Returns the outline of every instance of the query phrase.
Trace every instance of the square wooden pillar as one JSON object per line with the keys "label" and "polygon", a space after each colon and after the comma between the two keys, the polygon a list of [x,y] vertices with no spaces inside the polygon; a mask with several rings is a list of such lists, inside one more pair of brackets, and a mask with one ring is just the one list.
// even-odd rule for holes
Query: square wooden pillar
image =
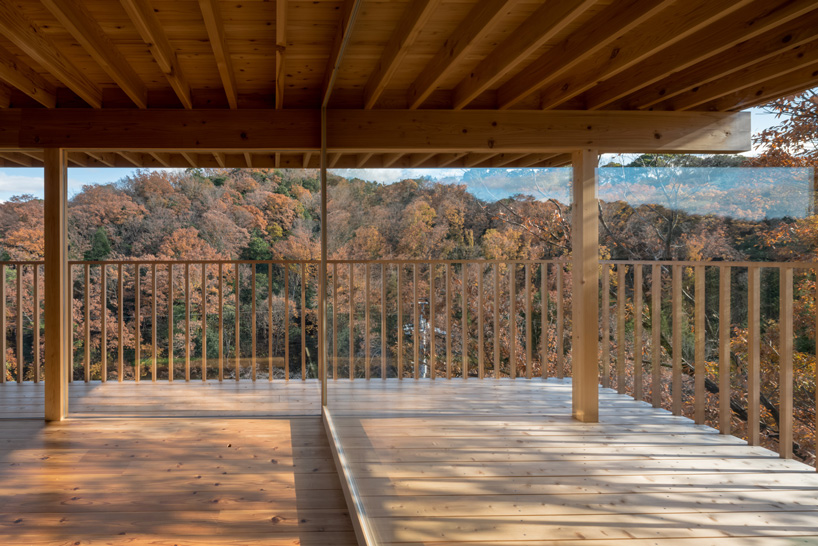
{"label": "square wooden pillar", "polygon": [[598,392],[599,374],[598,370],[599,328],[599,269],[598,218],[598,182],[597,177],[598,151],[594,149],[584,149],[572,153],[573,172],[572,241],[573,297],[572,360],[572,414],[575,419],[584,422],[598,422]]}
{"label": "square wooden pillar", "polygon": [[68,372],[70,340],[69,335],[69,324],[70,295],[68,283],[67,240],[66,208],[67,204],[67,188],[66,155],[64,149],[48,149],[44,149],[44,231],[45,253],[44,280],[45,307],[44,314],[45,342],[45,396],[44,413],[46,421],[60,421],[66,417],[68,409]]}

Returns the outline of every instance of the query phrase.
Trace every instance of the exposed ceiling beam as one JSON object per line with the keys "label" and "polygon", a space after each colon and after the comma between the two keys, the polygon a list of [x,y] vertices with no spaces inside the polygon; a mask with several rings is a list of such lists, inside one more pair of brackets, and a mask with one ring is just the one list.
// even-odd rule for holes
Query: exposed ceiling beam
{"label": "exposed ceiling beam", "polygon": [[364,88],[364,108],[369,109],[373,108],[411,46],[441,0],[416,0],[409,3],[399,21],[396,29],[391,33],[390,38],[383,50],[381,57],[369,78]]}
{"label": "exposed ceiling beam", "polygon": [[514,163],[514,167],[519,168],[527,168],[562,155],[563,154],[559,154],[548,153],[546,154],[531,154],[519,160]]}
{"label": "exposed ceiling beam", "polygon": [[147,108],[147,89],[144,83],[129,63],[82,4],[76,0],[41,0],[46,7],[84,49],[139,108]]}
{"label": "exposed ceiling beam", "polygon": [[547,86],[540,92],[541,108],[546,109],[557,107],[591,88],[602,80],[610,78],[671,46],[697,31],[729,15],[754,0],[739,0],[722,4],[715,3],[711,0],[690,0],[675,3],[638,28],[620,36],[597,55],[593,55],[568,72],[556,78],[549,76]]}
{"label": "exposed ceiling beam", "polygon": [[395,164],[403,155],[402,153],[388,153],[383,155],[383,167],[388,168]]}
{"label": "exposed ceiling beam", "polygon": [[501,154],[497,157],[492,160],[492,168],[501,168],[512,163],[521,159],[527,155],[523,153],[519,153],[517,154]]}
{"label": "exposed ceiling beam", "polygon": [[329,59],[326,68],[322,85],[322,105],[327,106],[334,87],[335,80],[342,61],[345,49],[351,36],[351,31],[363,0],[345,0],[342,8],[342,12],[340,20],[334,39]]}
{"label": "exposed ceiling beam", "polygon": [[[674,73],[663,79],[642,89],[628,97],[628,103],[640,108],[645,109],[676,96],[754,65],[799,46],[818,40],[818,12],[811,12],[793,24],[771,30],[753,39],[739,43],[723,53],[696,64],[686,69]],[[723,58],[730,58],[729,66],[725,66]]]}
{"label": "exposed ceiling beam", "polygon": [[499,108],[509,108],[552,81],[574,69],[591,56],[597,56],[620,36],[636,28],[675,2],[677,0],[629,0],[625,2],[615,2],[610,4],[562,42],[547,52],[503,84],[497,91],[497,104]]}
{"label": "exposed ceiling beam", "polygon": [[135,167],[139,167],[143,166],[143,161],[139,154],[133,152],[123,151],[116,152],[123,158],[129,162]]}
{"label": "exposed ceiling beam", "polygon": [[229,106],[234,109],[238,107],[238,94],[234,70],[225,37],[225,33],[221,15],[216,0],[198,0],[210,44],[214,55],[224,90]]}
{"label": "exposed ceiling beam", "polygon": [[560,154],[544,160],[535,163],[531,165],[531,167],[538,168],[552,168],[561,167],[572,164],[572,155],[567,153],[564,154]]}
{"label": "exposed ceiling beam", "polygon": [[596,3],[596,0],[553,0],[546,3],[527,19],[498,46],[473,70],[454,89],[453,109],[462,109],[516,67],[547,42],[556,36]]}
{"label": "exposed ceiling beam", "polygon": [[145,43],[147,44],[155,60],[184,107],[189,109],[193,107],[190,89],[189,85],[183,74],[175,52],[170,44],[154,10],[149,4],[149,0],[119,0]]}
{"label": "exposed ceiling beam", "polygon": [[679,110],[689,110],[746,88],[756,86],[770,80],[804,69],[818,62],[818,41],[795,48],[786,53],[773,57],[718,80],[710,82],[655,106],[654,109]]}
{"label": "exposed ceiling beam", "polygon": [[150,152],[150,155],[159,163],[166,168],[172,167],[171,162],[170,154],[166,153],[154,152]]}
{"label": "exposed ceiling beam", "polygon": [[198,166],[197,158],[197,154],[190,153],[186,152],[180,152],[181,155],[190,166],[190,167],[195,168]]}
{"label": "exposed ceiling beam", "polygon": [[79,152],[67,152],[67,159],[68,163],[74,164],[78,167],[89,167],[89,155]]}
{"label": "exposed ceiling beam", "polygon": [[4,159],[8,161],[12,162],[24,167],[30,167],[34,166],[34,160],[30,157],[19,153],[9,152],[0,152],[0,158]]}
{"label": "exposed ceiling beam", "polygon": [[338,153],[333,153],[328,155],[327,167],[330,168],[334,168],[337,164],[340,159],[342,154]]}
{"label": "exposed ceiling beam", "polygon": [[476,167],[482,163],[499,154],[495,153],[471,153],[465,157],[463,162],[463,166],[467,168],[471,168]]}
{"label": "exposed ceiling beam", "polygon": [[[53,43],[46,33],[37,25],[28,19],[16,8],[12,2],[0,2],[0,31],[4,36],[75,93],[83,100],[94,108],[100,108],[102,104],[102,95],[101,90],[64,56],[59,47]],[[48,89],[42,89],[46,97]]]}
{"label": "exposed ceiling beam", "polygon": [[469,154],[466,152],[460,152],[458,153],[454,153],[442,154],[438,155],[437,167],[442,168],[446,167],[456,162]]}
{"label": "exposed ceiling beam", "polygon": [[213,156],[215,159],[220,168],[225,168],[225,154],[220,152],[213,152]]}
{"label": "exposed ceiling beam", "polygon": [[767,103],[775,97],[793,94],[813,87],[818,86],[818,63],[813,63],[793,72],[788,73],[735,92],[699,106],[704,109],[722,108],[726,110],[730,109],[734,110],[750,108],[757,105]]}
{"label": "exposed ceiling beam", "polygon": [[244,152],[244,157],[247,168],[253,168],[253,165],[252,154],[248,152]]}
{"label": "exposed ceiling beam", "polygon": [[303,157],[302,168],[308,168],[311,160],[312,154],[311,152],[307,152],[303,154]]}
{"label": "exposed ceiling beam", "polygon": [[117,165],[116,154],[107,152],[91,151],[87,152],[87,154],[94,159],[105,165],[109,167],[114,167]]}
{"label": "exposed ceiling beam", "polygon": [[[568,151],[586,146],[612,153],[686,152],[705,153],[746,151],[750,146],[749,114],[728,114],[717,112],[681,112],[530,110],[487,111],[483,110],[359,110],[327,110],[327,135],[330,153],[354,154],[365,153],[530,153]],[[274,150],[297,153],[320,150],[320,114],[317,110],[135,109],[0,109],[0,149],[58,147],[89,150],[178,151],[202,150],[235,153],[257,150]]]}
{"label": "exposed ceiling beam", "polygon": [[485,36],[497,21],[501,19],[518,0],[486,0],[477,3],[469,13],[466,18],[448,38],[411,85],[407,93],[407,101],[409,109],[416,109],[424,102],[455,65],[465,57],[473,45]]}
{"label": "exposed ceiling beam", "polygon": [[285,64],[287,41],[287,0],[276,0],[276,18],[275,22],[276,34],[276,62],[275,85],[275,105],[277,109],[283,108],[284,98]]}
{"label": "exposed ceiling beam", "polygon": [[430,153],[412,154],[409,159],[409,168],[417,168],[424,164],[429,160],[436,155],[435,151]]}
{"label": "exposed ceiling beam", "polygon": [[366,163],[370,160],[373,155],[372,153],[366,153],[364,154],[358,154],[356,158],[356,168],[363,168]]}
{"label": "exposed ceiling beam", "polygon": [[[47,108],[56,108],[56,89],[39,74],[4,48],[0,47],[0,80],[21,91]],[[10,99],[10,94],[5,98]]]}
{"label": "exposed ceiling beam", "polygon": [[770,30],[806,15],[818,7],[813,0],[788,0],[772,6],[769,1],[756,2],[734,13],[725,21],[719,24],[709,26],[677,43],[672,49],[652,57],[621,73],[615,78],[604,82],[590,90],[584,95],[587,109],[607,108],[616,109],[627,105],[628,109],[637,107],[638,103],[629,100],[628,96],[679,71],[683,70],[707,59],[721,54],[737,44],[754,38]]}

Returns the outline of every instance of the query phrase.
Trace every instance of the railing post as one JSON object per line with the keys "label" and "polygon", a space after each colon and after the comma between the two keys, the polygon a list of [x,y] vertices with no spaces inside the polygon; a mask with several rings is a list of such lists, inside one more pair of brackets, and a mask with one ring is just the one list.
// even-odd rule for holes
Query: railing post
{"label": "railing post", "polygon": [[66,224],[67,185],[66,154],[63,149],[48,149],[44,149],[44,220],[45,263],[44,292],[49,295],[45,300],[45,383],[44,416],[46,421],[59,421],[64,419],[68,413],[67,371],[69,359],[69,342],[68,331],[70,320],[68,315],[69,299]]}
{"label": "railing post", "polygon": [[575,419],[584,422],[598,422],[598,393],[599,373],[598,369],[599,327],[599,267],[597,178],[598,150],[584,149],[572,153],[573,174],[572,237],[573,289],[572,396],[572,413]]}

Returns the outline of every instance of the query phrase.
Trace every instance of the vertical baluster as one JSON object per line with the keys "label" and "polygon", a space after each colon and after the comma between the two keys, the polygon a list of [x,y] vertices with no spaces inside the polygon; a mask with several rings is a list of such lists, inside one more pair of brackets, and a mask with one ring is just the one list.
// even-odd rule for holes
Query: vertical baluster
{"label": "vertical baluster", "polygon": [[509,328],[510,332],[509,339],[509,350],[510,354],[509,363],[509,376],[512,380],[516,378],[516,374],[517,360],[516,356],[517,334],[516,286],[516,263],[510,261],[509,266],[509,292],[510,296],[509,309]]}
{"label": "vertical baluster", "polygon": [[224,378],[224,329],[223,314],[224,302],[223,298],[224,294],[224,273],[223,262],[218,264],[218,321],[218,380],[221,382]]}
{"label": "vertical baluster", "polygon": [[184,270],[185,324],[185,381],[190,381],[190,334],[191,330],[190,299],[190,270],[189,263],[184,263]]}
{"label": "vertical baluster", "polygon": [[493,357],[494,379],[500,379],[500,290],[500,263],[496,261],[493,265],[494,282],[493,301],[494,306],[493,321],[493,347],[494,359]]}
{"label": "vertical baluster", "polygon": [[682,350],[681,336],[684,318],[683,316],[681,283],[682,271],[682,265],[674,265],[672,272],[672,313],[673,317],[672,324],[672,411],[674,415],[681,415],[682,404],[681,395],[681,382],[682,372],[681,368]]}
{"label": "vertical baluster", "polygon": [[542,262],[540,266],[541,280],[541,369],[541,378],[545,380],[548,376],[547,362],[548,346],[548,292],[547,288],[548,274],[548,263]]}
{"label": "vertical baluster", "polygon": [[[39,384],[40,374],[40,297],[39,293],[40,267],[38,263],[33,266],[33,354],[34,382]],[[72,335],[69,339],[69,351],[71,355],[69,358],[69,366],[73,359],[73,342]],[[73,296],[70,292],[70,300],[73,305]],[[69,320],[69,324],[73,325],[73,320]],[[70,317],[73,318],[73,312]],[[71,285],[69,280],[69,287]]]}
{"label": "vertical baluster", "polygon": [[241,288],[240,271],[240,262],[235,262],[235,317],[235,381],[240,381],[241,359],[240,328],[241,302],[240,297]]}
{"label": "vertical baluster", "polygon": [[386,316],[387,312],[386,289],[387,263],[382,263],[381,268],[381,328],[380,332],[381,350],[381,378],[386,381],[387,375],[386,365],[387,359],[387,345],[386,341],[387,337],[387,325]]}
{"label": "vertical baluster", "polygon": [[617,391],[621,394],[625,393],[626,389],[625,381],[626,377],[625,368],[625,337],[624,333],[625,325],[625,277],[626,269],[624,265],[620,264],[617,267],[617,279],[618,283],[617,296],[617,329],[616,333],[617,353]]}
{"label": "vertical baluster", "polygon": [[135,347],[134,370],[134,378],[136,382],[140,382],[141,368],[141,342],[142,338],[141,321],[141,293],[140,264],[136,263],[134,267],[134,302],[135,324],[134,329]]}
{"label": "vertical baluster", "polygon": [[[759,432],[760,426],[760,297],[760,267],[749,267],[748,272],[748,340],[747,397],[748,401],[747,424],[748,443],[755,446],[760,444]],[[818,327],[818,313],[816,313],[816,324]],[[818,301],[818,292],[816,292],[816,301]]]}
{"label": "vertical baluster", "polygon": [[337,263],[333,263],[333,292],[332,331],[333,361],[333,379],[338,379],[338,316],[337,312],[338,304],[338,272]]}
{"label": "vertical baluster", "polygon": [[22,296],[22,290],[23,265],[19,262],[16,266],[16,310],[17,314],[16,319],[17,323],[16,334],[17,382],[22,384],[24,373],[23,338],[23,319]]}
{"label": "vertical baluster", "polygon": [[256,304],[256,274],[256,264],[251,264],[251,352],[251,377],[254,383],[257,379],[257,327]]}
{"label": "vertical baluster", "polygon": [[306,319],[307,309],[306,302],[307,276],[306,263],[302,261],[301,266],[301,311],[300,315],[301,337],[301,380],[306,381]]}
{"label": "vertical baluster", "polygon": [[643,288],[642,284],[643,272],[643,266],[637,263],[634,270],[634,356],[634,395],[635,399],[641,401],[643,398],[643,369],[642,350],[643,342],[642,338],[643,332]]}
{"label": "vertical baluster", "polygon": [[370,278],[371,276],[370,265],[367,261],[365,265],[365,345],[365,379],[370,379],[371,375],[371,347],[370,332],[371,328],[370,317]]}
{"label": "vertical baluster", "polygon": [[601,339],[602,367],[602,386],[605,388],[611,388],[610,379],[611,376],[610,371],[610,267],[607,263],[602,265],[601,288],[602,295],[601,310],[601,325],[602,335]]}
{"label": "vertical baluster", "polygon": [[651,296],[652,300],[651,311],[652,357],[652,373],[651,377],[652,383],[651,391],[652,405],[657,408],[661,407],[661,293],[662,289],[661,284],[661,265],[652,265],[651,290]]}
{"label": "vertical baluster", "polygon": [[104,263],[100,265],[101,271],[100,290],[101,336],[101,341],[100,345],[101,351],[101,382],[107,381],[107,294],[107,267]]}
{"label": "vertical baluster", "polygon": [[268,265],[268,367],[269,375],[268,380],[273,382],[274,370],[274,364],[273,323],[273,279],[273,264],[271,261]]}
{"label": "vertical baluster", "polygon": [[780,271],[780,315],[779,320],[780,328],[779,352],[780,356],[779,383],[779,454],[781,458],[789,459],[793,458],[793,269],[789,267],[782,267]]}
{"label": "vertical baluster", "polygon": [[[90,299],[90,264],[84,264],[84,298],[83,302],[84,320],[84,382],[90,382],[90,307],[89,303]],[[5,304],[5,297],[2,298]],[[5,292],[3,290],[3,296],[5,296]],[[5,279],[3,274],[3,278],[0,282]],[[5,355],[5,350],[2,354]]]}
{"label": "vertical baluster", "polygon": [[431,380],[435,380],[436,362],[436,288],[435,284],[436,278],[436,264],[430,261],[429,268],[429,316],[430,336],[429,359],[429,376]]}
{"label": "vertical baluster", "polygon": [[531,268],[529,263],[524,264],[525,272],[525,287],[526,319],[525,328],[526,326],[526,378],[531,379],[533,375],[533,359],[532,341],[533,337],[532,328],[532,320],[531,316],[532,312],[531,276]]}
{"label": "vertical baluster", "polygon": [[694,328],[695,342],[694,371],[694,419],[697,424],[704,424],[705,416],[705,376],[706,372],[705,365],[705,270],[704,266],[695,266],[695,280],[694,293],[695,303],[694,318],[695,324]]}
{"label": "vertical baluster", "polygon": [[290,317],[289,308],[289,282],[290,272],[289,265],[285,263],[285,285],[284,290],[285,294],[284,315],[284,365],[285,381],[289,381],[290,371],[289,344],[289,321]]}
{"label": "vertical baluster", "polygon": [[452,276],[452,264],[447,261],[446,266],[445,293],[446,293],[446,378],[451,380],[451,370],[452,352],[451,339],[452,335],[451,300]]}
{"label": "vertical baluster", "polygon": [[563,379],[565,374],[564,369],[564,296],[563,298],[564,283],[563,278],[564,272],[562,263],[557,263],[556,266],[556,324],[556,342],[557,346],[556,365],[557,379]]}
{"label": "vertical baluster", "polygon": [[151,271],[152,287],[151,285],[152,299],[151,311],[152,315],[152,353],[151,378],[154,383],[157,379],[157,361],[158,357],[157,350],[158,345],[157,334],[157,279],[157,271],[156,262],[151,265]]}
{"label": "vertical baluster", "polygon": [[201,377],[203,382],[207,382],[207,264],[203,261],[201,264]]}
{"label": "vertical baluster", "polygon": [[[68,291],[69,303],[68,307],[70,315],[69,320],[69,333],[68,337],[69,341],[69,360],[67,368],[67,378],[69,383],[73,383],[74,367],[74,333],[75,326],[73,318],[73,308],[74,304],[73,289],[73,273],[71,264],[67,264],[67,273],[69,290]],[[39,319],[37,322],[39,329]]]}
{"label": "vertical baluster", "polygon": [[350,262],[349,265],[349,277],[348,308],[349,320],[348,318],[349,338],[349,377],[351,380],[355,378],[355,325],[354,276],[354,263]]}
{"label": "vertical baluster", "polygon": [[418,264],[413,262],[413,340],[414,378],[415,380],[419,379],[419,361],[420,357],[419,342],[419,336],[420,324],[419,313],[418,268]]}
{"label": "vertical baluster", "polygon": [[[731,394],[731,367],[730,363],[731,317],[731,268],[724,266],[720,268],[719,299],[719,426],[721,434],[731,434],[731,410],[730,406]],[[674,336],[674,355],[676,350]]]}
{"label": "vertical baluster", "polygon": [[469,368],[468,364],[469,342],[468,334],[469,329],[468,324],[468,296],[469,292],[468,285],[468,263],[463,261],[461,273],[462,281],[461,280],[462,289],[461,322],[461,344],[462,350],[461,354],[462,360],[462,376],[464,380],[468,378]]}
{"label": "vertical baluster", "polygon": [[481,263],[477,263],[477,279],[478,301],[478,317],[477,321],[478,337],[478,378],[484,379],[484,324],[484,291],[483,287],[484,265]]}
{"label": "vertical baluster", "polygon": [[403,380],[403,294],[402,281],[403,273],[403,266],[400,262],[396,264],[397,270],[397,376],[399,380]]}
{"label": "vertical baluster", "polygon": [[124,297],[123,263],[117,264],[117,328],[118,344],[117,366],[118,382],[122,382],[124,373],[124,304]]}
{"label": "vertical baluster", "polygon": [[175,297],[174,292],[174,286],[173,265],[171,262],[168,266],[168,301],[167,305],[168,309],[168,381],[171,382],[174,380],[174,323],[173,319],[174,311],[174,301]]}
{"label": "vertical baluster", "polygon": [[[6,288],[5,284],[6,268],[6,264],[0,264],[0,363],[2,363],[2,367],[0,370],[0,384],[5,383],[7,371],[7,327],[6,323],[7,315]],[[87,275],[86,277],[86,287],[87,285]]]}

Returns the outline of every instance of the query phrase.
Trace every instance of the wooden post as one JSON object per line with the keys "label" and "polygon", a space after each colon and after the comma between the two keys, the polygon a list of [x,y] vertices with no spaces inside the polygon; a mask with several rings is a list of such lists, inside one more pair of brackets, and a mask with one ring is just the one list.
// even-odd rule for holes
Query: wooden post
{"label": "wooden post", "polygon": [[574,295],[573,299],[572,388],[572,413],[574,418],[583,422],[598,422],[598,385],[599,381],[598,362],[599,334],[599,267],[597,179],[598,152],[592,148],[573,152],[572,258]]}
{"label": "wooden post", "polygon": [[44,213],[45,262],[44,291],[48,296],[45,300],[45,387],[44,414],[46,421],[61,421],[67,416],[68,409],[67,376],[69,341],[67,333],[70,321],[68,314],[69,300],[66,224],[67,187],[66,156],[65,150],[45,148],[44,153],[44,192],[45,196]]}

